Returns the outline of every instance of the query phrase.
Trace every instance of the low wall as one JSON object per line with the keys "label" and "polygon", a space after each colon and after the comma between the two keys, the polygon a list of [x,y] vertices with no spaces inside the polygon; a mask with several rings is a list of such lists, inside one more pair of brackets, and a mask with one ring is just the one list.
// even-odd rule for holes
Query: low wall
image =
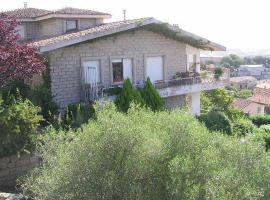
{"label": "low wall", "polygon": [[20,177],[27,174],[28,173],[35,167],[41,163],[41,159],[38,157],[34,155],[24,154],[19,157],[15,156],[16,155],[2,158],[0,158],[0,190],[1,192],[1,188],[12,187],[16,186],[16,180]]}

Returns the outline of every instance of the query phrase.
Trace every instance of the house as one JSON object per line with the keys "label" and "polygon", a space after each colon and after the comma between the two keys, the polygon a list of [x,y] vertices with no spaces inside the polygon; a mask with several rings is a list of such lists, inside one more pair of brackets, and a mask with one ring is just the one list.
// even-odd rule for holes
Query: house
{"label": "house", "polygon": [[239,76],[253,76],[259,80],[263,79],[268,77],[269,72],[269,68],[268,70],[264,65],[240,65],[238,73]]}
{"label": "house", "polygon": [[257,115],[259,114],[262,115],[264,114],[264,110],[265,108],[264,104],[257,103],[252,101],[253,100],[246,99],[236,98],[233,104],[234,106],[235,107],[242,110],[242,111],[250,116]]}
{"label": "house", "polygon": [[257,83],[257,79],[255,77],[249,76],[243,76],[239,77],[231,77],[230,80],[230,86],[231,86],[239,90],[244,89],[254,89]]}
{"label": "house", "polygon": [[171,108],[190,104],[193,114],[200,115],[200,90],[210,90],[227,86],[229,78],[225,76],[217,79],[213,74],[204,79],[200,77],[200,50],[225,51],[225,47],[171,25],[166,24],[153,18],[145,18],[107,23],[103,20],[110,18],[111,14],[88,10],[68,8],[53,11],[31,8],[25,8],[6,12],[9,16],[14,17],[21,22],[19,29],[23,40],[32,46],[36,47],[43,56],[47,58],[50,69],[51,83],[51,90],[58,105],[63,109],[69,104],[84,101],[88,101],[106,97],[105,89],[122,84],[124,79],[130,78],[135,85],[142,84],[148,76],[154,84],[161,96],[165,99],[166,105]]}

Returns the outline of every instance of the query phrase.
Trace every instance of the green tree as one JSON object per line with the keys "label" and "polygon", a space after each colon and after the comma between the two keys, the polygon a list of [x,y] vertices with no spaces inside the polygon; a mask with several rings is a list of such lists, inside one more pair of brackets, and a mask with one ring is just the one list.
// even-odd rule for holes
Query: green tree
{"label": "green tree", "polygon": [[135,88],[134,87],[131,82],[130,79],[126,79],[124,82],[123,87],[123,89],[117,98],[115,102],[119,110],[126,113],[129,108],[131,103],[133,102],[140,105],[144,105],[145,104],[143,99],[141,96],[140,92]]}
{"label": "green tree", "polygon": [[227,64],[225,65],[229,64],[232,68],[237,68],[242,64],[244,63],[243,59],[238,56],[234,54],[230,54],[229,56],[224,57],[221,61],[221,66],[223,66],[223,64]]}
{"label": "green tree", "polygon": [[253,94],[252,90],[244,89],[240,91],[239,90],[238,97],[241,98],[246,99],[252,96]]}
{"label": "green tree", "polygon": [[266,152],[262,142],[250,141],[244,144],[240,143],[238,138],[225,136],[221,134],[211,133],[188,112],[177,110],[169,111],[153,112],[149,109],[141,109],[137,106],[131,106],[127,113],[118,112],[112,103],[106,105],[103,101],[102,107],[96,109],[97,119],[89,122],[76,132],[70,131],[66,134],[66,140],[59,134],[53,137],[46,137],[39,151],[43,159],[43,164],[31,173],[22,186],[24,193],[36,200],[48,200],[55,199],[60,200],[95,199],[125,199],[176,200],[181,199],[194,200],[214,200],[231,199],[244,200],[248,199],[267,200],[270,196],[270,167],[269,163],[270,155]]}
{"label": "green tree", "polygon": [[150,108],[154,111],[159,111],[164,109],[165,108],[165,104],[163,99],[162,98],[159,94],[158,92],[154,87],[149,77],[148,77],[144,88],[141,90],[141,94],[145,102],[146,106]]}

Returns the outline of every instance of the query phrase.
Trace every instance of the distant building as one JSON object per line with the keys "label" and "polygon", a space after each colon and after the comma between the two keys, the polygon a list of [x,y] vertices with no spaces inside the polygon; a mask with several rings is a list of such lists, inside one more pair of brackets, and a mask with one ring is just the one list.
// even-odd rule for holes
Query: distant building
{"label": "distant building", "polygon": [[242,111],[250,116],[254,115],[258,115],[259,114],[263,115],[264,113],[265,106],[262,104],[254,102],[253,101],[248,99],[244,99],[236,98],[234,102],[234,107],[235,107],[242,110]]}
{"label": "distant building", "polygon": [[269,76],[270,78],[270,73],[269,69],[268,69],[263,65],[240,65],[238,73],[239,76],[253,76],[258,79],[260,80],[263,79],[267,78]]}
{"label": "distant building", "polygon": [[257,83],[257,79],[255,77],[251,76],[242,76],[240,77],[234,77],[230,78],[230,84],[233,88],[234,87],[239,90],[244,89],[254,89]]}

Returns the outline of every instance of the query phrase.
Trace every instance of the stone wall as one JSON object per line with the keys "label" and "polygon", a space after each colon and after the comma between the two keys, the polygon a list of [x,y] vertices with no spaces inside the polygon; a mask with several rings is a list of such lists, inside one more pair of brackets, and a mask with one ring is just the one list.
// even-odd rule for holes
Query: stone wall
{"label": "stone wall", "polygon": [[49,53],[49,57],[51,70],[51,86],[53,95],[60,108],[64,108],[71,103],[78,103],[81,99],[81,75],[82,61],[98,60],[100,62],[101,72],[101,82],[105,85],[110,85],[112,82],[112,70],[111,61],[112,59],[129,58],[133,60],[133,80],[136,81],[145,80],[145,63],[147,57],[156,56],[163,56],[164,60],[164,79],[167,80],[171,79],[176,72],[182,72],[186,71],[186,65],[187,61],[186,56],[187,45],[164,36],[160,34],[144,30],[138,30],[133,32],[123,33],[116,36],[112,36],[105,38],[68,47],[56,50]]}
{"label": "stone wall", "polygon": [[22,155],[19,159],[16,155],[8,157],[0,158],[0,190],[1,192],[1,188],[12,187],[16,185],[16,179],[30,172],[35,166],[39,165],[41,161],[39,157],[32,155],[24,154],[26,155]]}
{"label": "stone wall", "polygon": [[180,95],[178,96],[173,96],[166,98],[164,98],[166,106],[170,109],[172,109],[182,107],[186,105],[186,96],[184,95]]}

